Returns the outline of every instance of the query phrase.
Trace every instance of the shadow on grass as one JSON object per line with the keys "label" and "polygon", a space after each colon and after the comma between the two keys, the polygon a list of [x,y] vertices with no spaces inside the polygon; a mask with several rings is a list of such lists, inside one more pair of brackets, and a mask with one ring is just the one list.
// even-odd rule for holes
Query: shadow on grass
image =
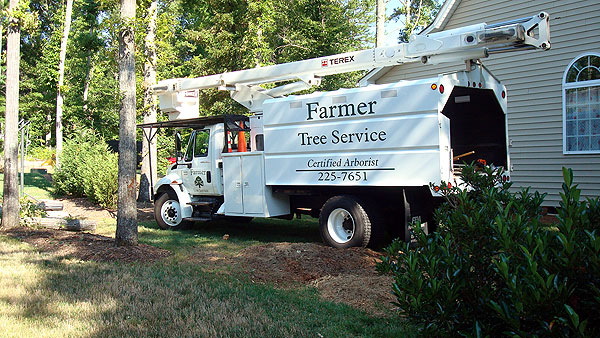
{"label": "shadow on grass", "polygon": [[[15,291],[0,293],[0,305],[10,307],[0,319],[5,327],[16,336],[28,336],[43,332],[49,336],[126,337],[177,337],[181,336],[208,337],[347,337],[353,336],[372,337],[397,337],[410,335],[409,327],[397,319],[373,318],[348,306],[321,301],[314,289],[288,290],[277,290],[267,286],[248,283],[229,277],[205,272],[198,266],[191,264],[128,264],[81,262],[36,253],[28,247],[15,251],[15,244],[5,241],[0,235],[0,252],[7,256],[0,261],[0,268],[6,271],[12,268],[12,274],[3,282],[5,286],[15,286]],[[14,267],[21,267],[21,272],[16,273]]]}
{"label": "shadow on grass", "polygon": [[[181,231],[160,230],[155,221],[139,222],[140,242],[152,245],[175,252],[183,252],[197,246],[203,246],[226,253],[232,253],[250,245],[274,242],[321,242],[318,227],[318,220],[307,217],[307,219],[295,219],[290,221],[275,219],[255,219],[249,223],[237,223],[233,221],[221,220],[203,223],[196,223],[189,229]],[[229,235],[227,240],[223,240],[223,235]]]}
{"label": "shadow on grass", "polygon": [[[24,173],[24,185],[26,193],[36,195],[41,198],[53,196],[54,190],[51,182],[45,177],[41,174],[37,173]],[[0,181],[4,181],[4,174],[0,174]],[[3,186],[4,185],[0,184],[0,193],[3,192]],[[20,173],[18,176],[18,183],[20,186]]]}
{"label": "shadow on grass", "polygon": [[34,186],[40,189],[46,190],[47,191],[51,191],[52,185],[52,184],[47,178],[42,175],[38,173],[25,173],[24,176],[24,184],[27,186]]}

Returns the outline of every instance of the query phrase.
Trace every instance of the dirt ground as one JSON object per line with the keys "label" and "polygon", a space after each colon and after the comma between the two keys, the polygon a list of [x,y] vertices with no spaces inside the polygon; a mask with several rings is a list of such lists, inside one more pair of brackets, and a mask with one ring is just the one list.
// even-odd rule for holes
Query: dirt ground
{"label": "dirt ground", "polygon": [[[93,220],[99,222],[108,219],[116,219],[117,215],[116,210],[108,210],[100,207],[84,198],[61,198],[57,200],[63,203],[63,211],[69,213],[71,217],[81,219]],[[138,221],[146,221],[154,219],[153,212],[153,205],[150,203],[138,203]]]}
{"label": "dirt ground", "polygon": [[21,227],[6,231],[6,233],[11,236],[17,238],[32,245],[37,249],[43,252],[49,252],[61,256],[72,257],[87,261],[103,261],[140,262],[152,262],[171,256],[169,251],[144,244],[140,244],[135,247],[116,247],[114,244],[114,239],[109,237],[81,232],[71,232],[63,230],[43,229],[37,229]]}
{"label": "dirt ground", "polygon": [[254,281],[270,283],[284,287],[292,285],[303,284],[316,287],[323,298],[336,302],[341,302],[377,315],[388,315],[393,308],[392,303],[395,299],[391,291],[393,277],[385,275],[380,275],[375,271],[375,267],[381,255],[373,250],[361,248],[341,249],[332,248],[319,243],[291,243],[281,242],[249,247],[241,251],[234,259],[235,264],[241,267]]}
{"label": "dirt ground", "polygon": [[[209,248],[198,247],[191,253],[188,261],[201,265],[210,271],[229,271],[228,267],[250,277],[252,282],[272,284],[281,288],[290,288],[304,285],[317,288],[323,298],[331,301],[345,303],[376,315],[389,314],[394,300],[391,290],[393,279],[389,276],[381,276],[374,270],[380,254],[369,249],[358,248],[346,249],[335,249],[319,243],[297,243],[277,242],[245,248],[234,256],[226,255]],[[149,262],[158,261],[170,256],[170,251],[143,244],[131,248],[115,247],[113,238],[89,233],[80,233],[47,229],[18,228],[7,233],[28,243],[42,251],[49,252],[64,256],[74,257],[82,260],[134,262]],[[98,221],[104,221],[109,218],[116,218],[116,212],[103,209],[82,198],[61,199],[65,209],[72,217]],[[138,204],[138,220],[153,220],[153,210],[151,205]]]}

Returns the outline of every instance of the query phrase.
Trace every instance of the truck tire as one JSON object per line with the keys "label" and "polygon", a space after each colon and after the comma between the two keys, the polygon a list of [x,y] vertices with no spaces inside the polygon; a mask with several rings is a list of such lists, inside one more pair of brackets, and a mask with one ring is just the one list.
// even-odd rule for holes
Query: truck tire
{"label": "truck tire", "polygon": [[176,194],[172,192],[168,192],[159,196],[155,203],[154,212],[155,219],[159,227],[164,230],[169,229],[176,230],[180,230],[184,229],[192,224],[192,222],[182,220],[181,208],[178,200]]}
{"label": "truck tire", "polygon": [[319,217],[320,233],[323,240],[327,245],[337,248],[362,247],[377,247],[382,239],[385,232],[383,226],[383,222],[379,221],[379,214],[376,209],[371,207],[353,196],[343,195],[333,197],[327,200],[323,206]]}

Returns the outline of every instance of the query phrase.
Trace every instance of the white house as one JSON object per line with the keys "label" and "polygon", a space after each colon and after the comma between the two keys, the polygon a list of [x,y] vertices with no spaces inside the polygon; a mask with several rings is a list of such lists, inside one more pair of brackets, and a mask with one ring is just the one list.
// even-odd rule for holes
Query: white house
{"label": "white house", "polygon": [[[506,85],[508,92],[508,132],[510,141],[511,177],[515,188],[531,186],[533,190],[547,193],[546,206],[559,206],[562,178],[562,166],[573,168],[576,182],[582,190],[582,196],[591,197],[600,196],[600,0],[563,1],[557,0],[447,0],[431,26],[424,30],[423,34],[484,22],[493,23],[534,15],[542,11],[550,13],[552,49],[548,51],[525,51],[514,53],[495,54],[482,62]],[[464,68],[464,64],[448,65],[441,67],[411,63],[403,65],[374,69],[361,80],[361,85],[380,84],[427,77]]]}

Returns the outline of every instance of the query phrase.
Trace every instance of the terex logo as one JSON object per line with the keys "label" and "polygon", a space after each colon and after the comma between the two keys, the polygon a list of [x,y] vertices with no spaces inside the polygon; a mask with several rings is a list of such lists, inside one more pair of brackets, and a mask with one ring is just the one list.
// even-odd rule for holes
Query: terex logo
{"label": "terex logo", "polygon": [[324,59],[321,61],[322,65],[322,67],[326,67],[330,65],[334,65],[346,63],[355,62],[353,54],[352,56],[341,57],[337,58],[328,59]]}

